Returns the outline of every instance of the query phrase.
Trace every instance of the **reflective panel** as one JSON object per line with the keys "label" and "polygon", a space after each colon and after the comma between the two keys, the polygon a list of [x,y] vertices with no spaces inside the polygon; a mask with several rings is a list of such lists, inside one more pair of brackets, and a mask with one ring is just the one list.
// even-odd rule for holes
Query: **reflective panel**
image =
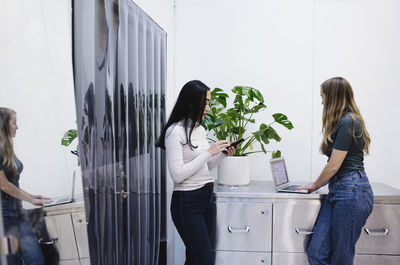
{"label": "reflective panel", "polygon": [[165,192],[165,172],[164,155],[159,148],[155,149],[155,142],[165,121],[165,109],[166,33],[139,8],[132,1],[122,0],[117,2],[110,0],[89,0],[87,1],[74,1],[74,70],[80,155],[83,180],[91,264],[117,265],[132,264],[158,264],[160,241],[165,230],[165,208],[161,197]]}

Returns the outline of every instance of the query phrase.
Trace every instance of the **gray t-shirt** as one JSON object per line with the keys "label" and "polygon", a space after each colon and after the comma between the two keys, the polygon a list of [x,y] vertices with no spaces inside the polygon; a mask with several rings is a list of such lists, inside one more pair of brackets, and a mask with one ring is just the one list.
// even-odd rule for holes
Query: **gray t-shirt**
{"label": "gray t-shirt", "polygon": [[[337,126],[335,130],[332,135],[333,145],[329,143],[327,154],[329,162],[331,155],[332,151],[332,147],[337,150],[348,151],[348,152],[340,168],[337,173],[338,174],[359,170],[364,170],[364,154],[363,150],[364,146],[364,140],[362,136],[362,127],[360,122],[358,118],[353,115],[349,114],[345,114],[339,121]],[[355,119],[353,121],[352,115]],[[353,129],[355,133],[353,135]],[[352,136],[355,135],[355,138]]]}
{"label": "gray t-shirt", "polygon": [[[4,171],[5,174],[9,182],[13,184],[17,187],[19,187],[19,181],[20,175],[23,169],[23,165],[21,161],[14,155],[14,160],[17,166],[18,170],[16,174],[12,174],[8,168],[7,166],[3,165],[4,159],[3,155],[0,152],[0,171]],[[17,209],[21,208],[21,201],[18,199],[13,197],[5,192],[1,191],[1,195],[3,210],[3,215],[7,215],[9,211],[17,210]]]}

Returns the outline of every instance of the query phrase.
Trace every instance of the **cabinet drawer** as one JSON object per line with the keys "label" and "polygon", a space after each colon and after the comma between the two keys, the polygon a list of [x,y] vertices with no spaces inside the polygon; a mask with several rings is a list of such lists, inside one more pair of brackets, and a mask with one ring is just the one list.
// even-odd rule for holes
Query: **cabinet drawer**
{"label": "cabinet drawer", "polygon": [[270,265],[271,263],[271,253],[253,252],[239,252],[221,251],[217,251],[216,254],[216,258],[215,265],[244,265],[242,264],[251,265]]}
{"label": "cabinet drawer", "polygon": [[81,259],[80,261],[80,265],[90,265],[90,259]]}
{"label": "cabinet drawer", "polygon": [[314,224],[318,216],[321,205],[320,201],[313,201],[309,203],[274,203],[273,209],[274,213],[273,222],[273,246],[274,252],[305,252],[310,237],[308,234],[313,231]]}
{"label": "cabinet drawer", "polygon": [[217,250],[242,251],[254,251],[267,252],[271,251],[271,239],[272,217],[272,204],[254,203],[217,203],[216,243],[215,248]]}
{"label": "cabinet drawer", "polygon": [[[400,256],[376,255],[360,255],[356,254],[354,260],[354,265],[396,265],[400,264]],[[273,253],[272,260],[272,265],[309,265],[308,259],[306,253]]]}
{"label": "cabinet drawer", "polygon": [[308,259],[306,254],[304,253],[273,253],[272,258],[272,264],[275,265],[309,265]]}
{"label": "cabinet drawer", "polygon": [[354,264],[355,265],[399,265],[400,263],[400,256],[377,255],[376,255],[355,255]]}
{"label": "cabinet drawer", "polygon": [[366,223],[361,233],[361,235],[356,245],[356,253],[363,254],[379,254],[400,255],[400,205],[386,205],[374,204],[373,210]]}
{"label": "cabinet drawer", "polygon": [[59,265],[80,265],[80,264],[79,260],[63,260],[65,261],[61,261],[60,260]]}
{"label": "cabinet drawer", "polygon": [[79,256],[80,259],[87,258],[89,258],[88,237],[87,234],[87,226],[86,222],[85,213],[72,213],[71,216],[73,224],[78,252]]}
{"label": "cabinet drawer", "polygon": [[75,236],[70,214],[60,214],[62,215],[46,216],[45,219],[46,225],[50,238],[58,237],[58,239],[55,243],[55,247],[59,250],[60,260],[69,260],[78,259],[78,254],[75,242]]}

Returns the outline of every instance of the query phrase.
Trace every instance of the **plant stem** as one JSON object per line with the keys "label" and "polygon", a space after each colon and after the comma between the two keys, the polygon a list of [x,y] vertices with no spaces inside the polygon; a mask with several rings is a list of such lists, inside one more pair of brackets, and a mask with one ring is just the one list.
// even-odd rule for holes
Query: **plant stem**
{"label": "plant stem", "polygon": [[253,113],[249,116],[251,117],[247,120],[245,125],[243,126],[246,127],[249,121],[252,117],[254,113]]}

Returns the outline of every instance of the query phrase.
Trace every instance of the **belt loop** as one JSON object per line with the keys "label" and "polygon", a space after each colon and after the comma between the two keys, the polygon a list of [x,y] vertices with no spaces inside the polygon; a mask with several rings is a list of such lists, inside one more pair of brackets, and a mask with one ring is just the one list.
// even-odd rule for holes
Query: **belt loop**
{"label": "belt loop", "polygon": [[363,178],[364,177],[363,174],[362,170],[358,170],[360,177]]}

